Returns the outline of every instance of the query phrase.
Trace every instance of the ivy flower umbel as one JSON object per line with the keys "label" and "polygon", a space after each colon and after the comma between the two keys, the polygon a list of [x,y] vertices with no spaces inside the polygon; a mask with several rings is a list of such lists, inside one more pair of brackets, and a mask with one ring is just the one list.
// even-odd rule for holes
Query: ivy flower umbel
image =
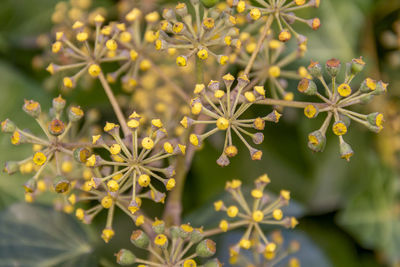
{"label": "ivy flower umbel", "polygon": [[[288,260],[288,264],[285,266],[292,267],[301,267],[300,262],[298,258],[289,255],[296,253],[300,249],[300,245],[297,241],[293,240],[287,246],[280,230],[275,230],[269,234],[269,239],[271,242],[268,248],[263,251],[257,251],[260,240],[250,240],[255,243],[251,249],[253,253],[249,254],[241,253],[235,255],[235,252],[230,258],[230,264],[236,266],[249,266],[260,267],[269,266],[267,267],[281,266],[282,261]],[[289,260],[287,258],[290,256]]]}
{"label": "ivy flower umbel", "polygon": [[220,11],[216,8],[210,8],[202,7],[198,1],[191,1],[193,7],[195,11],[193,15],[189,12],[185,3],[178,3],[174,9],[165,8],[163,12],[163,19],[160,26],[160,37],[155,43],[157,50],[172,49],[187,51],[186,53],[177,57],[175,62],[179,66],[186,66],[188,61],[192,57],[197,57],[201,60],[206,60],[210,57],[214,58],[222,65],[226,64],[228,60],[228,56],[219,53],[222,48],[232,46],[238,46],[240,44],[237,38],[238,34],[238,29],[234,27],[236,23],[235,17]]}
{"label": "ivy flower umbel", "polygon": [[[273,34],[268,34],[264,42],[260,52],[254,62],[249,74],[249,78],[259,80],[261,84],[265,84],[270,91],[272,98],[277,99],[283,99],[289,101],[293,100],[294,96],[293,92],[287,92],[285,89],[288,83],[287,79],[292,79],[311,78],[311,77],[306,68],[302,66],[296,71],[290,70],[284,70],[285,67],[297,59],[303,57],[306,50],[307,49],[306,44],[299,45],[297,49],[285,55],[286,45],[279,40],[273,39]],[[241,66],[246,67],[251,55],[256,48],[257,44],[248,36],[244,36],[244,47],[238,54],[236,61]]]}
{"label": "ivy flower umbel", "polygon": [[[136,257],[130,250],[124,249],[120,250],[116,255],[118,263],[122,265],[129,265],[134,263],[143,264],[150,266],[170,266],[197,267],[197,258],[208,258],[213,256],[216,252],[216,243],[210,239],[205,239],[202,228],[194,228],[189,224],[184,224],[177,226],[166,227],[165,223],[161,220],[156,219],[152,224],[153,236],[150,236],[141,230],[134,230],[130,238],[135,247],[146,250],[152,255],[151,260],[146,260]],[[205,266],[216,267],[222,266],[216,258],[208,261]],[[190,249],[194,250],[192,253]]]}
{"label": "ivy flower umbel", "polygon": [[281,208],[289,204],[290,196],[290,192],[286,190],[281,190],[279,197],[272,201],[270,197],[264,191],[265,187],[270,183],[269,177],[265,174],[255,180],[255,186],[250,195],[254,202],[250,203],[245,198],[241,188],[242,184],[240,180],[233,180],[226,183],[226,189],[231,195],[235,204],[227,206],[222,200],[214,202],[214,207],[216,211],[221,211],[225,212],[229,218],[228,220],[222,219],[219,224],[219,228],[221,232],[226,232],[241,227],[246,227],[246,230],[239,242],[230,248],[231,257],[236,258],[239,254],[241,249],[247,250],[253,248],[259,254],[263,254],[266,260],[272,260],[276,252],[277,244],[267,238],[262,229],[262,225],[280,225],[289,228],[294,228],[298,223],[294,217],[285,217]]}
{"label": "ivy flower umbel", "polygon": [[118,34],[118,36],[115,40],[115,52],[113,56],[109,58],[109,61],[117,61],[121,63],[121,66],[116,70],[107,74],[107,81],[114,84],[121,75],[122,86],[125,91],[130,92],[138,85],[139,79],[139,73],[149,70],[152,66],[152,62],[150,58],[154,49],[153,43],[158,39],[160,33],[156,30],[156,26],[159,20],[159,14],[156,12],[152,12],[145,15],[139,9],[135,8],[125,15],[126,28]]}
{"label": "ivy flower umbel", "polygon": [[32,194],[46,189],[47,185],[43,178],[46,172],[50,172],[49,176],[53,185],[53,189],[58,193],[65,193],[70,189],[72,177],[64,176],[71,171],[73,162],[69,161],[65,164],[65,156],[71,158],[74,152],[70,149],[69,142],[69,133],[71,129],[85,114],[79,106],[71,106],[67,113],[68,123],[63,123],[63,111],[67,102],[60,96],[53,99],[52,107],[48,115],[42,112],[40,104],[33,100],[26,100],[22,108],[26,113],[34,118],[44,133],[45,137],[41,137],[34,134],[27,130],[22,130],[15,125],[11,120],[7,119],[0,124],[3,132],[12,134],[11,139],[11,143],[15,145],[28,143],[33,144],[34,154],[26,159],[19,161],[9,161],[5,163],[4,171],[10,174],[20,171],[23,173],[29,173],[33,170],[37,172],[28,180],[24,186],[28,201],[33,196]]}
{"label": "ivy flower umbel", "polygon": [[265,98],[265,91],[263,86],[254,86],[251,90],[247,89],[250,82],[246,75],[238,77],[236,86],[232,89],[235,78],[230,74],[223,75],[223,80],[226,90],[222,90],[220,82],[213,80],[210,81],[207,87],[203,84],[197,84],[193,92],[198,96],[191,101],[191,111],[193,115],[203,114],[211,119],[209,120],[193,119],[185,116],[181,121],[182,126],[186,128],[192,125],[198,124],[215,125],[215,128],[203,134],[199,135],[192,133],[190,136],[190,143],[195,146],[199,146],[203,140],[219,131],[224,131],[225,135],[225,140],[222,155],[218,158],[217,163],[221,166],[227,166],[229,163],[229,157],[234,157],[238,152],[237,148],[233,145],[232,138],[233,132],[245,144],[248,149],[253,160],[260,160],[263,152],[254,148],[245,140],[244,136],[250,137],[255,144],[259,144],[263,142],[264,137],[262,132],[252,133],[244,129],[249,128],[253,128],[260,131],[264,129],[265,125],[265,121],[278,122],[281,115],[275,110],[266,116],[253,119],[240,119],[240,116],[254,103],[258,100]]}
{"label": "ivy flower umbel", "polygon": [[[91,180],[94,188],[102,187],[111,193],[116,193],[121,194],[127,191],[131,190],[131,196],[130,203],[127,208],[134,214],[139,208],[136,198],[148,198],[158,202],[164,202],[165,197],[165,193],[160,192],[154,185],[155,179],[163,184],[166,190],[172,190],[175,185],[175,181],[173,177],[175,173],[173,166],[162,168],[158,166],[163,166],[163,160],[180,153],[185,153],[185,148],[182,144],[174,145],[170,142],[165,140],[166,132],[161,121],[158,119],[151,120],[152,126],[149,133],[140,138],[140,132],[139,132],[141,116],[135,112],[130,115],[127,125],[132,135],[126,136],[124,140],[120,137],[119,126],[113,123],[107,123],[103,129],[112,137],[112,144],[106,143],[100,135],[92,136],[93,144],[100,145],[110,153],[111,161],[106,160],[95,154],[91,155],[87,160],[86,165],[93,168],[109,166],[114,169],[112,173],[103,177],[95,177]],[[118,180],[114,179],[115,175],[119,175]],[[144,191],[145,188],[150,190]]]}
{"label": "ivy flower umbel", "polygon": [[283,42],[290,40],[293,34],[295,36],[299,44],[306,43],[306,37],[296,32],[291,25],[292,24],[297,21],[309,25],[313,30],[317,30],[321,24],[319,18],[305,19],[299,17],[295,15],[294,11],[309,7],[319,7],[320,0],[298,0],[271,0],[255,0],[259,6],[254,6],[246,1],[241,0],[239,1],[231,1],[233,7],[236,11],[238,13],[248,12],[248,17],[252,20],[256,21],[263,17],[268,17],[267,20],[268,28],[272,23],[274,19],[279,27],[279,31],[278,39]]}
{"label": "ivy flower umbel", "polygon": [[317,62],[312,61],[308,68],[311,75],[319,80],[324,87],[325,97],[318,92],[317,86],[312,79],[304,78],[298,83],[298,90],[302,93],[309,95],[314,95],[323,100],[325,107],[319,109],[316,105],[312,104],[307,105],[304,109],[304,114],[309,118],[313,118],[317,117],[319,113],[326,112],[327,115],[320,129],[313,132],[308,135],[308,147],[314,151],[318,152],[323,150],[326,142],[325,134],[333,118],[332,130],[334,134],[338,136],[339,140],[341,157],[348,161],[354,152],[349,144],[345,142],[343,137],[347,132],[352,120],[363,125],[372,131],[378,133],[383,127],[384,118],[382,113],[376,112],[369,114],[363,114],[347,109],[351,106],[358,104],[364,104],[370,101],[375,96],[380,95],[385,93],[387,89],[387,84],[381,81],[376,81],[371,78],[366,78],[356,89],[350,85],[354,77],[363,69],[365,64],[361,57],[353,60],[346,64],[345,75],[343,82],[338,82],[337,80],[341,67],[340,61],[336,59],[331,59],[326,62],[325,70],[329,75],[332,82],[328,85],[324,79],[321,65]]}

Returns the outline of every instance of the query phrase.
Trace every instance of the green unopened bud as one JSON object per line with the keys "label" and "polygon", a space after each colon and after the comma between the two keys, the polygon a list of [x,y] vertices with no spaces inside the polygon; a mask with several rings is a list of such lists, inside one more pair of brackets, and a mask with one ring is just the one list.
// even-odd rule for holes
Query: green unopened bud
{"label": "green unopened bud", "polygon": [[201,228],[198,228],[194,229],[190,237],[190,241],[193,243],[197,243],[201,241],[204,237],[203,230]]}
{"label": "green unopened bud", "polygon": [[66,102],[61,96],[62,95],[58,96],[59,97],[53,99],[52,104],[54,111],[59,114],[60,113],[62,112],[65,107],[66,103]]}
{"label": "green unopened bud", "polygon": [[340,70],[341,65],[339,60],[332,58],[326,62],[326,69],[328,73],[329,73],[331,77],[336,77]]}
{"label": "green unopened bud", "polygon": [[312,150],[316,152],[320,152],[323,151],[326,143],[326,137],[320,130],[316,130],[308,135],[308,147]]}
{"label": "green unopened bud", "polygon": [[16,130],[16,126],[14,122],[13,122],[7,118],[7,119],[2,122],[1,121],[1,126],[2,132],[9,133],[11,133],[15,131]]}
{"label": "green unopened bud", "polygon": [[84,112],[83,111],[80,107],[76,106],[74,106],[69,109],[68,116],[70,122],[74,122],[78,121],[84,116]]}
{"label": "green unopened bud", "polygon": [[91,154],[89,150],[89,149],[81,147],[80,148],[76,148],[73,152],[73,153],[75,160],[81,163],[86,163],[87,159],[89,158]]}
{"label": "green unopened bud", "polygon": [[64,193],[68,191],[70,187],[70,183],[65,177],[59,176],[55,178],[54,187],[55,192],[60,193]]}
{"label": "green unopened bud", "polygon": [[375,113],[372,113],[367,116],[367,120],[371,125],[380,127],[382,126],[384,121],[384,117],[382,113],[377,112],[373,112]]}
{"label": "green unopened bud", "polygon": [[182,224],[179,228],[179,236],[183,239],[185,239],[189,237],[193,231],[193,227],[192,227],[188,224]]}
{"label": "green unopened bud", "polygon": [[162,13],[162,17],[166,20],[171,20],[175,19],[175,15],[174,11],[170,8],[164,8]]}
{"label": "green unopened bud", "polygon": [[201,0],[201,3],[208,8],[215,6],[218,2],[219,4],[219,0]]}
{"label": "green unopened bud", "polygon": [[15,161],[9,161],[5,162],[5,163],[3,171],[10,175],[13,174],[19,170],[19,163]]}
{"label": "green unopened bud", "polygon": [[178,3],[175,7],[176,14],[177,14],[182,17],[186,16],[188,13],[187,7],[185,3]]}
{"label": "green unopened bud", "polygon": [[146,248],[148,247],[149,243],[149,237],[143,231],[139,230],[134,230],[131,235],[130,240],[136,247],[145,249]]}
{"label": "green unopened bud", "polygon": [[50,123],[48,127],[48,129],[49,133],[55,136],[58,136],[64,133],[65,129],[65,125],[64,124],[61,120],[55,119],[53,119]]}
{"label": "green unopened bud", "polygon": [[315,83],[311,80],[306,78],[303,78],[299,83],[297,88],[299,92],[309,95],[314,95],[317,91],[317,87]]}
{"label": "green unopened bud", "polygon": [[383,94],[387,92],[387,89],[388,83],[384,83],[383,81],[378,81],[376,87],[375,92],[374,90],[374,95],[379,95]]}
{"label": "green unopened bud", "polygon": [[153,223],[152,226],[153,231],[158,234],[164,233],[165,229],[165,222],[161,220],[156,219]]}
{"label": "green unopened bud", "polygon": [[36,181],[34,178],[29,179],[24,185],[24,188],[26,193],[33,193],[36,189],[37,186]]}
{"label": "green unopened bud", "polygon": [[351,73],[354,75],[362,71],[365,65],[365,63],[362,59],[362,57],[358,58],[352,59],[351,66]]}
{"label": "green unopened bud", "polygon": [[170,229],[170,233],[172,238],[174,239],[179,238],[179,233],[180,231],[178,226],[172,226]]}
{"label": "green unopened bud", "polygon": [[211,260],[210,260],[205,263],[204,267],[222,267],[222,263],[217,259],[216,258]]}
{"label": "green unopened bud", "polygon": [[116,255],[115,253],[116,258],[116,262],[121,265],[130,265],[136,262],[136,256],[129,250],[125,249],[121,249]]}
{"label": "green unopened bud", "polygon": [[318,63],[320,62],[313,61],[311,60],[310,64],[307,68],[310,74],[314,77],[321,77],[322,75],[322,68],[320,64]]}
{"label": "green unopened bud", "polygon": [[374,80],[370,78],[367,78],[361,83],[360,90],[363,93],[368,93],[372,91],[375,91],[377,86],[377,82]]}
{"label": "green unopened bud", "polygon": [[41,107],[39,103],[35,101],[31,100],[25,100],[23,107],[23,110],[29,115],[35,118],[38,118],[41,112]]}
{"label": "green unopened bud", "polygon": [[341,158],[346,159],[348,161],[349,161],[351,156],[353,156],[354,153],[350,145],[344,141],[341,141],[340,144],[340,154]]}
{"label": "green unopened bud", "polygon": [[216,246],[215,242],[209,239],[205,239],[197,245],[196,250],[196,254],[200,257],[210,257],[214,255],[216,251]]}

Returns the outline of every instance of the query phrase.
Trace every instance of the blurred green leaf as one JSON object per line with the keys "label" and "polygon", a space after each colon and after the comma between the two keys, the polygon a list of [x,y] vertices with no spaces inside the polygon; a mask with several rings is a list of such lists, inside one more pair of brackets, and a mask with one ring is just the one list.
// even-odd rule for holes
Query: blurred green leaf
{"label": "blurred green leaf", "polygon": [[[32,99],[41,102],[43,108],[49,105],[43,100],[47,99],[43,91],[37,83],[4,62],[0,60],[0,89],[1,93],[0,104],[0,121],[4,120],[5,118],[9,118],[15,122],[22,129],[28,128],[35,132],[37,128],[36,122],[30,117],[22,111],[23,99]],[[18,173],[10,176],[2,172],[0,174],[0,209],[17,200],[23,199],[24,195],[22,185],[29,178]],[[28,156],[31,152],[31,145],[12,146],[10,142],[10,138],[9,134],[0,133],[0,150],[7,153],[0,153],[0,163],[2,167],[6,160],[21,160]]]}
{"label": "blurred green leaf", "polygon": [[14,204],[0,214],[0,266],[39,266],[43,267],[48,266],[97,266],[96,259],[93,254],[93,247],[88,240],[88,236],[79,223],[74,220],[71,216],[55,211],[47,207],[22,204]]}
{"label": "blurred green leaf", "polygon": [[389,170],[373,162],[369,168],[369,174],[364,176],[365,182],[363,186],[360,186],[359,191],[354,197],[348,200],[348,204],[338,217],[338,223],[351,233],[365,248],[376,249],[383,253],[391,263],[398,263],[400,260],[400,210],[398,200],[400,195],[399,192],[400,187],[399,178]]}

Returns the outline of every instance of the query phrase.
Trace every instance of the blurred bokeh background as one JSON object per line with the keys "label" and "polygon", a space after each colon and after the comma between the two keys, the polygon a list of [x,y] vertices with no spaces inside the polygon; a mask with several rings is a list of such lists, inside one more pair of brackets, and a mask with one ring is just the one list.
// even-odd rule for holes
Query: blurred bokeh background
{"label": "blurred bokeh background", "polygon": [[[239,154],[227,168],[220,168],[215,162],[219,152],[217,148],[218,138],[210,139],[196,155],[185,187],[184,204],[184,219],[197,225],[214,226],[219,222],[212,208],[213,201],[224,196],[223,188],[227,179],[240,178],[248,185],[259,175],[267,172],[272,181],[268,189],[277,193],[282,187],[291,191],[294,202],[290,212],[298,216],[300,223],[296,229],[284,235],[289,239],[297,239],[303,244],[299,257],[306,266],[400,266],[400,160],[400,0],[321,0],[321,8],[303,11],[310,17],[317,16],[321,19],[322,26],[316,33],[304,27],[304,33],[309,39],[309,49],[304,59],[296,62],[294,66],[307,65],[311,59],[323,62],[333,57],[345,62],[362,55],[367,64],[358,81],[366,77],[389,82],[388,94],[377,99],[373,103],[359,108],[365,113],[379,111],[385,114],[385,127],[380,134],[369,133],[364,127],[355,125],[347,138],[356,153],[349,163],[339,158],[337,137],[329,136],[324,153],[314,154],[307,148],[307,134],[321,122],[306,119],[300,110],[286,110],[280,123],[266,126],[263,146],[264,156],[261,162],[252,162],[246,153]],[[121,248],[129,246],[129,236],[133,227],[125,215],[118,218],[116,238],[107,246],[103,245],[98,234],[104,222],[100,217],[91,227],[82,225],[69,215],[61,215],[52,211],[52,198],[43,198],[38,205],[25,206],[22,184],[28,178],[20,173],[12,176],[0,173],[0,266],[13,266],[13,257],[27,266],[35,259],[47,259],[43,266],[115,266],[113,254]],[[44,53],[43,47],[50,47],[49,37],[56,0],[2,0],[0,11],[0,120],[10,117],[25,128],[33,127],[33,122],[21,109],[24,98],[50,103],[51,99],[59,94],[60,81],[50,80],[40,56]],[[113,116],[109,111],[106,95],[98,93],[100,89],[98,83],[92,83],[83,88],[75,89],[64,96],[69,102],[78,104],[85,108],[99,107],[103,120]],[[16,148],[11,145],[8,136],[1,134],[0,139],[0,163],[10,159],[17,159],[29,152],[30,148],[23,146]],[[126,4],[127,0],[92,0],[92,8],[105,7],[109,17],[117,17],[117,7]],[[164,1],[138,1],[146,10],[159,9]],[[20,248],[12,242],[17,239],[26,240]],[[227,240],[220,240],[220,250],[226,249]],[[295,84],[289,84],[289,88],[295,88]]]}

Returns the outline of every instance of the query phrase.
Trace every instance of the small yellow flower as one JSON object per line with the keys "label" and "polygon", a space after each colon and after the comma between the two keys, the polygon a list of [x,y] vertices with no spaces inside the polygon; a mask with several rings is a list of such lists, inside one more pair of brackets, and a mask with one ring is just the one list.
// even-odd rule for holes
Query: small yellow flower
{"label": "small yellow flower", "polygon": [[130,59],[133,61],[135,61],[137,58],[138,57],[138,53],[134,50],[130,50]]}
{"label": "small yellow flower", "polygon": [[219,228],[224,232],[225,232],[227,231],[229,227],[229,223],[225,220],[221,220],[219,224]]}
{"label": "small yellow flower", "polygon": [[106,209],[110,208],[113,204],[113,200],[111,196],[106,196],[104,197],[103,197],[101,201],[101,205]]}
{"label": "small yellow flower", "polygon": [[143,139],[141,143],[143,148],[150,150],[151,149],[154,147],[154,143],[152,139],[148,137],[147,137],[143,138]]}
{"label": "small yellow flower", "polygon": [[84,215],[84,210],[82,208],[78,208],[77,210],[76,208],[75,215],[76,216],[78,220],[83,220],[85,213]]}
{"label": "small yellow flower", "polygon": [[183,67],[187,65],[187,58],[184,56],[178,56],[176,59],[176,64],[181,67]]}
{"label": "small yellow flower", "polygon": [[229,126],[229,122],[226,118],[222,117],[219,117],[216,122],[216,125],[218,129],[222,130],[226,130]]}
{"label": "small yellow flower", "polygon": [[233,146],[228,146],[226,147],[224,153],[225,151],[225,154],[229,157],[233,157],[237,155],[238,151],[238,150],[235,146],[231,145]]}
{"label": "small yellow flower", "polygon": [[145,20],[149,23],[154,23],[158,21],[160,17],[158,13],[159,12],[154,11],[154,12],[149,13],[145,16]]}
{"label": "small yellow flower", "polygon": [[254,211],[252,215],[252,217],[255,222],[259,222],[263,220],[264,216],[263,212],[259,210],[255,211]]}
{"label": "small yellow flower", "polygon": [[100,66],[96,64],[91,64],[89,67],[88,72],[90,75],[91,76],[94,78],[96,77],[100,74],[101,70]]}
{"label": "small yellow flower", "polygon": [[314,118],[317,114],[317,109],[314,105],[310,104],[308,105],[304,108],[304,113],[306,117],[310,118]]}
{"label": "small yellow flower", "polygon": [[33,161],[37,166],[41,166],[42,165],[46,162],[47,158],[45,154],[41,152],[36,152],[33,157]]}
{"label": "small yellow flower", "polygon": [[218,61],[220,65],[224,65],[228,62],[229,58],[228,56],[222,55],[223,56],[219,56]]}
{"label": "small yellow flower", "polygon": [[337,89],[340,96],[345,97],[349,96],[350,95],[352,91],[350,86],[348,84],[344,83],[343,83],[339,85]]}
{"label": "small yellow flower", "polygon": [[306,0],[295,0],[296,5],[300,6],[305,4]]}
{"label": "small yellow flower", "polygon": [[73,167],[73,165],[71,161],[64,161],[63,163],[62,161],[61,167],[61,171],[64,173],[70,173],[72,171]]}
{"label": "small yellow flower", "polygon": [[119,186],[118,182],[117,182],[114,180],[110,180],[107,182],[107,186],[108,188],[111,192],[115,192],[119,190]]}
{"label": "small yellow flower", "polygon": [[170,178],[170,180],[169,178],[166,185],[166,189],[169,191],[173,189],[175,187],[176,183],[176,182],[174,178]]}
{"label": "small yellow flower", "polygon": [[115,144],[111,145],[110,149],[110,153],[114,155],[116,155],[120,153],[121,151],[121,146],[118,144]]}
{"label": "small yellow flower", "polygon": [[246,4],[245,1],[239,1],[236,8],[237,12],[240,13],[244,12],[246,8]]}
{"label": "small yellow flower", "polygon": [[280,196],[284,199],[286,200],[290,200],[290,191],[286,190],[281,190],[280,192]]}
{"label": "small yellow flower", "polygon": [[76,39],[80,42],[83,42],[87,40],[88,38],[88,33],[86,32],[80,32],[76,35]]}
{"label": "small yellow flower", "polygon": [[183,263],[183,267],[195,267],[197,266],[196,262],[192,259],[187,259],[189,260],[185,260]]}
{"label": "small yellow flower", "polygon": [[134,129],[138,128],[140,124],[139,120],[133,119],[132,119],[128,121],[127,124],[128,127]]}
{"label": "small yellow flower", "polygon": [[149,60],[145,59],[141,61],[139,65],[139,68],[143,71],[149,70],[151,67],[151,62]]}
{"label": "small yellow flower", "polygon": [[366,84],[368,88],[372,91],[374,91],[376,89],[376,85],[377,85],[376,81],[370,78],[367,78],[366,80]]}
{"label": "small yellow flower", "polygon": [[343,135],[347,133],[347,126],[343,123],[345,122],[339,121],[338,121],[333,124],[333,128],[332,128],[335,135],[339,136]]}
{"label": "small yellow flower", "polygon": [[151,122],[152,125],[158,128],[164,127],[163,126],[163,124],[161,120],[159,119],[153,119]]}
{"label": "small yellow flower", "polygon": [[253,189],[251,192],[252,197],[256,199],[260,199],[263,195],[263,192],[261,190],[257,189]]}
{"label": "small yellow flower", "polygon": [[149,175],[143,174],[139,176],[138,181],[139,185],[143,187],[147,187],[150,183],[151,179],[150,179]]}
{"label": "small yellow flower", "polygon": [[199,140],[196,134],[191,134],[189,138],[190,143],[195,146],[198,146],[199,144]]}
{"label": "small yellow flower", "polygon": [[198,94],[202,92],[205,88],[205,85],[203,84],[197,84],[195,85],[194,94]]}
{"label": "small yellow flower", "polygon": [[181,32],[184,28],[184,24],[181,22],[176,22],[175,24],[174,22],[173,29],[172,27],[173,32],[177,34]]}
{"label": "small yellow flower", "polygon": [[282,46],[282,43],[280,41],[276,40],[271,40],[269,43],[269,48],[275,50]]}
{"label": "small yellow flower", "polygon": [[275,78],[280,76],[280,67],[276,66],[271,66],[268,71],[270,76]]}
{"label": "small yellow flower", "polygon": [[280,32],[278,36],[279,41],[284,42],[286,42],[291,39],[291,33],[288,31],[286,30],[284,30]]}
{"label": "small yellow flower", "polygon": [[274,211],[273,209],[272,215],[275,220],[281,220],[283,217],[283,213],[281,209],[275,209]]}
{"label": "small yellow flower", "polygon": [[169,142],[165,142],[163,145],[163,147],[166,153],[172,154],[174,150],[174,149],[171,143]]}
{"label": "small yellow flower", "polygon": [[247,250],[248,249],[250,249],[251,245],[251,241],[247,239],[241,239],[239,243],[240,247]]}
{"label": "small yellow flower", "polygon": [[111,240],[115,233],[112,229],[108,228],[107,228],[102,231],[102,236],[101,236],[103,240],[107,243]]}
{"label": "small yellow flower", "polygon": [[216,211],[222,210],[220,209],[222,208],[224,204],[223,205],[223,201],[219,200],[219,201],[214,202],[214,207]]}
{"label": "small yellow flower", "polygon": [[208,58],[208,51],[206,49],[202,49],[198,51],[197,55],[200,59],[204,60]]}
{"label": "small yellow flower", "polygon": [[237,215],[239,211],[237,207],[238,206],[231,205],[233,206],[228,207],[227,211],[227,215],[232,218],[237,216]]}
{"label": "small yellow flower", "polygon": [[109,40],[107,40],[106,45],[107,49],[111,51],[113,51],[117,50],[118,46],[117,42],[115,40],[111,39]]}
{"label": "small yellow flower", "polygon": [[245,92],[244,95],[247,101],[251,103],[255,101],[256,99],[256,98],[253,92],[247,91],[249,92]]}
{"label": "small yellow flower", "polygon": [[168,240],[166,236],[164,234],[160,234],[156,236],[154,240],[155,245],[160,246],[158,247],[163,247],[167,244]]}
{"label": "small yellow flower", "polygon": [[54,53],[58,53],[60,51],[62,47],[62,43],[59,41],[55,41],[57,42],[53,43],[52,48],[52,52]]}
{"label": "small yellow flower", "polygon": [[258,20],[261,16],[261,12],[258,8],[254,8],[250,10],[250,17],[254,20]]}
{"label": "small yellow flower", "polygon": [[135,225],[139,227],[140,226],[144,224],[145,220],[144,221],[144,217],[145,216],[141,215],[137,217],[136,220]]}

